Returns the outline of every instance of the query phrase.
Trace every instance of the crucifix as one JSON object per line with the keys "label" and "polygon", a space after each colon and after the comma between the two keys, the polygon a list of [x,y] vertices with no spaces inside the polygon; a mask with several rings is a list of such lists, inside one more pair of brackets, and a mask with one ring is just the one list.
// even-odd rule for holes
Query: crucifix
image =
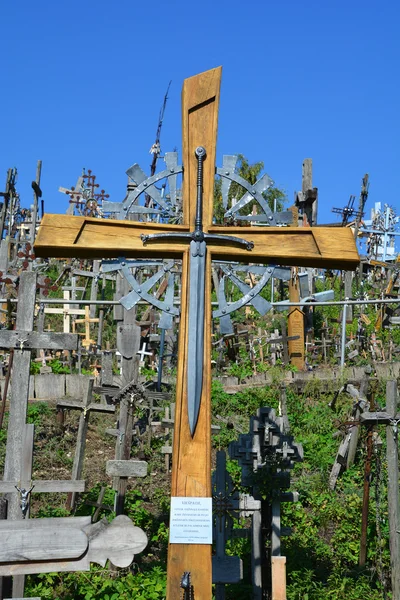
{"label": "crucifix", "polygon": [[[213,202],[217,125],[221,71],[219,67],[185,80],[182,96],[183,140],[183,224],[154,223],[45,214],[36,240],[35,251],[37,256],[97,258],[173,258],[182,260],[182,284],[172,482],[172,497],[211,497],[211,295],[211,260],[234,261],[354,269],[359,259],[353,236],[348,229],[272,227],[222,227],[213,224]],[[170,543],[168,554],[167,599],[172,600],[180,595],[180,582],[184,573],[190,573],[196,600],[211,600],[211,543]],[[266,205],[264,198],[253,186],[249,186],[247,195],[255,197],[260,205]],[[266,206],[264,220],[273,225],[278,225],[278,219]],[[151,179],[135,188],[138,194],[154,183]],[[231,210],[231,214],[243,206],[239,201]],[[175,314],[173,305],[169,314]]]}

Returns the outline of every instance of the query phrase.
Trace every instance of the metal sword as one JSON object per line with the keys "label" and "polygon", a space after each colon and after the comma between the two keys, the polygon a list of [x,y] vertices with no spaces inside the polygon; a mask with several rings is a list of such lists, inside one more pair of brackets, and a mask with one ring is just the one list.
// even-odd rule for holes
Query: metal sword
{"label": "metal sword", "polygon": [[188,406],[188,416],[190,431],[193,438],[195,432],[199,414],[203,383],[204,347],[205,289],[207,241],[222,244],[230,243],[242,246],[249,250],[253,248],[254,244],[238,237],[233,236],[204,233],[202,220],[203,206],[203,163],[206,157],[206,151],[204,147],[200,146],[195,149],[195,155],[197,159],[197,189],[195,227],[193,232],[185,233],[179,232],[144,235],[140,236],[144,244],[165,239],[180,241],[188,240],[190,242],[189,281],[188,346],[187,384]]}

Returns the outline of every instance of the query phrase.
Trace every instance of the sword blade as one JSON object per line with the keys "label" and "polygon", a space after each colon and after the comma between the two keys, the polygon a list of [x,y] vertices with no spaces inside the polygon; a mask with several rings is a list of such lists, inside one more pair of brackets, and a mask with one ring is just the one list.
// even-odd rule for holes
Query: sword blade
{"label": "sword blade", "polygon": [[205,291],[206,261],[206,243],[192,241],[190,245],[189,288],[188,344],[187,384],[188,402],[188,415],[190,431],[192,436],[194,435],[198,419],[202,392],[203,380],[204,346]]}

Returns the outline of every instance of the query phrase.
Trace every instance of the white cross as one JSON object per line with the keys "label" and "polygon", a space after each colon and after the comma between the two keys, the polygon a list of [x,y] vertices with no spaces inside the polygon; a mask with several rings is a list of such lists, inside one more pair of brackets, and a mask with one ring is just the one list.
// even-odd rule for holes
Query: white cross
{"label": "white cross", "polygon": [[146,352],[146,348],[147,344],[145,341],[141,350],[136,353],[140,355],[140,359],[143,364],[144,362],[144,355],[151,356],[153,355],[153,352]]}
{"label": "white cross", "polygon": [[[71,319],[71,315],[85,315],[85,310],[83,309],[76,308],[72,305],[68,304],[64,304],[62,309],[56,308],[46,307],[43,311],[47,314],[63,314],[64,317],[63,322],[63,329],[64,333],[70,333]],[[68,290],[64,290],[63,294],[64,300],[70,300],[70,293]]]}

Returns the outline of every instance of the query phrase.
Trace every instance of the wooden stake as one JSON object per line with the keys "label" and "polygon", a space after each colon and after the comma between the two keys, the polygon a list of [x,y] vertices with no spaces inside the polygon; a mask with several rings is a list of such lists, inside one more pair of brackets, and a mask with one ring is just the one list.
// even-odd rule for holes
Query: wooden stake
{"label": "wooden stake", "polygon": [[[295,366],[300,370],[304,370],[304,314],[299,307],[291,307],[288,318],[288,333],[289,337],[295,336],[299,336],[298,339],[289,341],[289,356],[291,364]],[[297,269],[295,267],[292,271],[292,277],[289,283],[289,302],[299,302],[300,298],[300,293]]]}
{"label": "wooden stake", "polygon": [[396,419],[398,400],[397,382],[393,380],[387,381],[386,392],[386,410],[392,417],[394,421],[386,426],[387,448],[388,478],[388,500],[389,534],[390,555],[392,590],[392,596],[393,600],[400,600],[400,525],[399,473],[398,456],[399,449],[398,442],[398,423]]}

